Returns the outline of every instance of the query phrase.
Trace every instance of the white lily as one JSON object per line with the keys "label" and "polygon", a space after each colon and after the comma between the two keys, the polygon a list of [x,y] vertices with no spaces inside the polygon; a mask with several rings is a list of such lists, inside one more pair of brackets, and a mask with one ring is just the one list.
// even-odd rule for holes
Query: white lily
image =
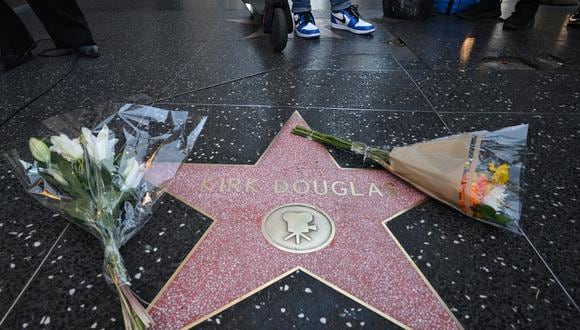
{"label": "white lily", "polygon": [[52,145],[49,150],[56,152],[68,161],[71,162],[79,159],[83,157],[83,150],[79,142],[78,138],[72,140],[67,136],[61,133],[60,136],[52,136],[50,139]]}
{"label": "white lily", "polygon": [[134,188],[138,187],[141,181],[144,174],[144,166],[140,164],[133,156],[122,163],[120,171],[121,176],[124,180],[123,185],[122,183],[121,191],[127,191]]}
{"label": "white lily", "polygon": [[112,170],[114,155],[114,147],[118,140],[109,138],[110,131],[106,125],[101,130],[95,138],[89,129],[82,127],[82,133],[84,138],[86,142],[87,151],[92,160],[98,164],[106,167],[107,169]]}

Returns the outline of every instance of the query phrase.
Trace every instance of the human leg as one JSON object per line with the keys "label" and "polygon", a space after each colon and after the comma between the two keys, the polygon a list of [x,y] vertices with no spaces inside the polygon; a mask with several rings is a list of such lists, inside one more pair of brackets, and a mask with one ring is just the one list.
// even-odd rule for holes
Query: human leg
{"label": "human leg", "polygon": [[580,4],[576,9],[574,13],[570,16],[568,22],[568,26],[580,26]]}
{"label": "human leg", "polygon": [[533,27],[535,19],[535,16],[538,10],[540,4],[539,0],[519,0],[512,15],[504,21],[504,29],[513,30],[522,30],[527,29]]}
{"label": "human leg", "polygon": [[90,29],[84,15],[75,0],[28,0],[31,7],[41,21],[57,47],[76,49],[82,46],[88,46],[95,45]]}
{"label": "human leg", "polygon": [[4,0],[0,0],[0,51],[3,56],[25,53],[34,43],[34,41],[29,32],[18,16]]}

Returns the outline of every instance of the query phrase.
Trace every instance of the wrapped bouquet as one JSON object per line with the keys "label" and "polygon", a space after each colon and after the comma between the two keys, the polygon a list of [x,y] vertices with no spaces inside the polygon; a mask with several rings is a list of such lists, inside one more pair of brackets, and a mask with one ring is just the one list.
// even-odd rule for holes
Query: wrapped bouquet
{"label": "wrapped bouquet", "polygon": [[460,134],[406,146],[381,149],[315,131],[300,126],[293,128],[293,133],[333,147],[350,151],[372,159],[386,169],[432,197],[459,210],[470,217],[495,225],[500,226],[519,233],[519,222],[521,214],[521,179],[523,172],[523,160],[526,150],[527,124],[504,128],[493,132],[482,131]]}
{"label": "wrapped bouquet", "polygon": [[[126,329],[144,329],[153,325],[153,321],[130,288],[130,278],[124,266],[119,250],[150,218],[153,206],[163,193],[163,185],[171,179],[192,148],[205,122],[205,117],[194,118],[191,113],[180,111],[171,111],[145,106],[126,104],[99,124],[94,129],[82,128],[79,136],[55,135],[45,138],[30,138],[29,149],[32,159],[25,160],[14,150],[8,157],[26,190],[44,205],[56,211],[100,240],[104,249],[104,275],[119,294]],[[164,166],[163,180],[158,180],[155,186],[143,178],[146,172],[155,170],[154,163],[174,164],[173,168]],[[67,119],[66,116],[50,120],[54,123]],[[60,127],[67,126],[64,121]]]}

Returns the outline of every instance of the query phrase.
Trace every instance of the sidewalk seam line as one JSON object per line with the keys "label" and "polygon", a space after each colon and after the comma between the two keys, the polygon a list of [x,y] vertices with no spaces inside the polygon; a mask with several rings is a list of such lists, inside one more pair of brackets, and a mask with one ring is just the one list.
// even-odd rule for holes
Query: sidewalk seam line
{"label": "sidewalk seam line", "polygon": [[418,91],[419,91],[423,98],[439,119],[446,129],[450,134],[453,134],[453,132],[446,123],[442,117],[437,111],[434,106],[417,83],[413,77],[410,74],[401,64],[399,60],[394,56],[393,57],[393,58],[401,68],[403,71],[411,81]]}
{"label": "sidewalk seam line", "polygon": [[66,225],[45,256],[23,288],[13,302],[3,317],[0,321],[0,328],[10,314],[21,297],[28,288],[31,283],[35,278],[38,273],[61,239],[64,234],[70,226],[70,223],[67,223]]}
{"label": "sidewalk seam line", "polygon": [[536,248],[535,246],[520,226],[518,224],[518,227],[520,231],[534,251],[540,259],[541,261],[548,270],[556,282],[564,292],[565,295],[570,301],[576,309],[580,312],[580,308],[574,299],[569,293],[568,291],[563,284],[559,279],[559,278],[548,264],[547,262]]}

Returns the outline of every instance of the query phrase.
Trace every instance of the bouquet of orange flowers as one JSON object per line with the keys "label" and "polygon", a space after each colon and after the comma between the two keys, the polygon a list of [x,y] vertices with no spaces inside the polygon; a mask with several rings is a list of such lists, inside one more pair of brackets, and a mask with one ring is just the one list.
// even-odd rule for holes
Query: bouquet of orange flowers
{"label": "bouquet of orange flowers", "polygon": [[382,149],[368,146],[363,143],[351,141],[298,126],[293,129],[294,134],[340,149],[351,151],[372,159],[389,171],[428,195],[459,210],[470,217],[520,233],[519,222],[521,214],[521,179],[524,167],[523,162],[526,149],[528,125],[518,125],[491,132],[481,131],[460,134],[406,146]]}

